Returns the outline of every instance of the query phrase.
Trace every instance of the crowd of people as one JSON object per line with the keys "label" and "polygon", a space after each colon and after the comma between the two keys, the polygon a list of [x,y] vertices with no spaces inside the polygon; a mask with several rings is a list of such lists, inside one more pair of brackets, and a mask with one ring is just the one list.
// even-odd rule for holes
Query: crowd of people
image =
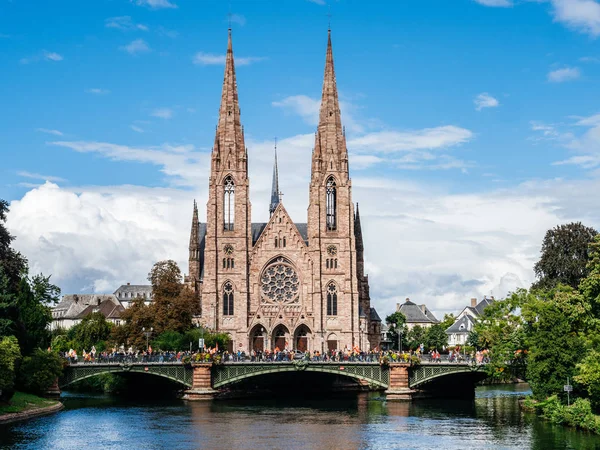
{"label": "crowd of people", "polygon": [[274,350],[253,350],[249,353],[241,350],[236,352],[220,351],[216,348],[202,349],[202,351],[154,351],[150,345],[145,351],[131,348],[126,350],[122,347],[100,352],[93,346],[90,351],[83,350],[80,356],[75,349],[71,349],[62,355],[70,364],[83,363],[174,363],[211,361],[234,362],[289,362],[298,361],[331,362],[363,362],[367,363],[380,362],[405,362],[454,363],[485,364],[489,363],[489,353],[488,349],[466,352],[459,347],[450,350],[447,354],[443,355],[436,349],[424,354],[422,347],[412,350],[400,352],[391,350],[384,351],[380,350],[362,351],[358,348],[321,352],[317,350],[303,352],[296,350],[274,348]]}

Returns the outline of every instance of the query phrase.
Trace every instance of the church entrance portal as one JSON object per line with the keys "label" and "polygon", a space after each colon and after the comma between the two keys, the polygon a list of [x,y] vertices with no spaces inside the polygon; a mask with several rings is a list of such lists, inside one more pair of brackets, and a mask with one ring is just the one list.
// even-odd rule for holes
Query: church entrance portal
{"label": "church entrance portal", "polygon": [[256,352],[260,352],[264,351],[265,347],[265,328],[258,324],[250,335],[250,348]]}
{"label": "church entrance portal", "polygon": [[302,352],[305,352],[309,350],[308,345],[308,338],[310,334],[310,331],[306,325],[301,325],[296,329],[295,334],[295,349]]}
{"label": "church entrance portal", "polygon": [[280,325],[275,328],[273,335],[273,350],[278,349],[281,351],[287,348],[287,337],[289,334],[289,332],[285,326]]}

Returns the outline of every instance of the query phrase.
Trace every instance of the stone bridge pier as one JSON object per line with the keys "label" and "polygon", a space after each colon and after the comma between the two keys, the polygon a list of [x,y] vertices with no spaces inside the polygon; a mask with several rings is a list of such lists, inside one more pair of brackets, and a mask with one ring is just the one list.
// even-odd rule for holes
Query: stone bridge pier
{"label": "stone bridge pier", "polygon": [[413,395],[416,391],[410,388],[409,383],[409,376],[410,364],[406,363],[390,363],[389,368],[389,386],[385,392],[387,400],[411,400]]}
{"label": "stone bridge pier", "polygon": [[192,366],[193,373],[192,376],[192,387],[184,392],[183,398],[187,400],[197,401],[198,400],[211,400],[218,391],[212,388],[212,363],[199,363]]}

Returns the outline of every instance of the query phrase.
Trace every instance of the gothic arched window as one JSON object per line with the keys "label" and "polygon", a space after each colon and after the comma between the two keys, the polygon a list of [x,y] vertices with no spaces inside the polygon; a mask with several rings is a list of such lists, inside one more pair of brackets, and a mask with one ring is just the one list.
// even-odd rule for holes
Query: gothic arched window
{"label": "gothic arched window", "polygon": [[223,290],[223,315],[230,316],[234,314],[234,296],[233,285],[229,281],[225,283]]}
{"label": "gothic arched window", "polygon": [[224,183],[224,230],[229,231],[234,230],[235,208],[235,185],[231,174],[225,178]]}
{"label": "gothic arched window", "polygon": [[326,185],[326,227],[328,231],[332,231],[336,230],[337,224],[337,213],[336,215],[337,199],[336,184],[335,180],[332,176],[328,178]]}
{"label": "gothic arched window", "polygon": [[330,282],[327,287],[327,315],[337,316],[337,308],[338,292],[337,287],[334,282]]}

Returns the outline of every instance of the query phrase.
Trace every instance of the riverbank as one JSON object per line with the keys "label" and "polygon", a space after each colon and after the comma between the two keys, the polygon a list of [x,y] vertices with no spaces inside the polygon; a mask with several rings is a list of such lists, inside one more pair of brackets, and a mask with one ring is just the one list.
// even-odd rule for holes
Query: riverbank
{"label": "riverbank", "polygon": [[527,411],[533,412],[544,419],[549,421],[555,424],[564,425],[591,432],[600,436],[600,416],[593,413],[590,403],[588,399],[578,399],[569,406],[562,404],[555,395],[544,401],[538,401],[528,398],[520,401],[521,408]]}
{"label": "riverbank", "polygon": [[10,404],[0,405],[0,424],[8,423],[23,420],[54,413],[64,408],[63,404],[58,401],[40,397],[30,394],[20,392],[16,392],[11,399]]}

